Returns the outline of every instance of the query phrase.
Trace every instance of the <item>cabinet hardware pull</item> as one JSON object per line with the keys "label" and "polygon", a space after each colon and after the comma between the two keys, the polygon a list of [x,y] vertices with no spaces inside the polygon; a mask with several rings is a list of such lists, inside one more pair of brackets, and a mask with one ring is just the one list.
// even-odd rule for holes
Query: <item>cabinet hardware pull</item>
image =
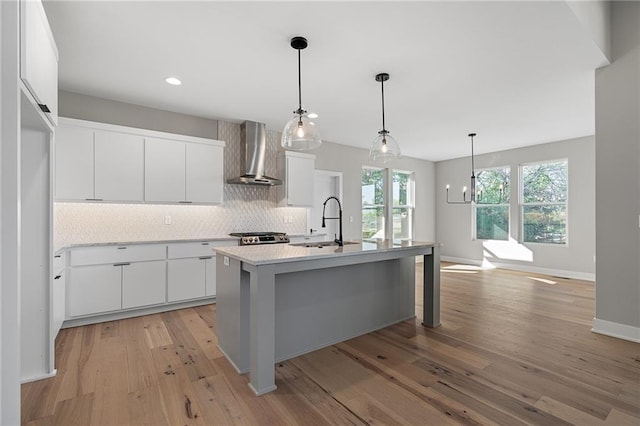
{"label": "cabinet hardware pull", "polygon": [[119,247],[116,249],[121,250],[127,249],[127,247]]}
{"label": "cabinet hardware pull", "polygon": [[179,201],[179,203],[190,204],[193,202],[191,201]]}
{"label": "cabinet hardware pull", "polygon": [[97,198],[87,198],[84,200],[89,201],[103,201],[103,199]]}
{"label": "cabinet hardware pull", "polygon": [[214,258],[212,256],[208,256],[206,257],[199,257],[200,260],[205,260]]}
{"label": "cabinet hardware pull", "polygon": [[59,258],[62,256],[60,255],[55,255],[54,258]]}
{"label": "cabinet hardware pull", "polygon": [[53,278],[56,280],[61,278],[61,275],[58,275]]}
{"label": "cabinet hardware pull", "polygon": [[51,111],[46,104],[38,104],[38,105],[42,112],[49,113],[51,113]]}
{"label": "cabinet hardware pull", "polygon": [[202,243],[201,244],[201,245],[205,245],[205,246],[210,244],[208,242],[204,242]]}
{"label": "cabinet hardware pull", "polygon": [[125,263],[118,263],[113,265],[114,267],[121,266],[127,266],[131,264],[128,262]]}

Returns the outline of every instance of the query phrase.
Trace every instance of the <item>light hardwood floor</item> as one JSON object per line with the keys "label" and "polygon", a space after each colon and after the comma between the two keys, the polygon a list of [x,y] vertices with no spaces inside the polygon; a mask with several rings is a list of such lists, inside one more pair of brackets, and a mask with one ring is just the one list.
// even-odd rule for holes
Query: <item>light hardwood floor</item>
{"label": "light hardwood floor", "polygon": [[[472,267],[442,264],[442,326],[435,329],[423,328],[418,319],[404,322],[370,334],[289,360],[276,366],[277,391],[255,398],[247,386],[248,377],[238,376],[216,347],[215,305],[63,330],[56,341],[58,376],[22,386],[22,421],[27,425],[125,425],[330,424],[504,424],[640,425],[640,345],[590,332],[594,309],[594,283],[502,270],[480,271]],[[417,265],[417,278],[421,281],[422,265]]]}

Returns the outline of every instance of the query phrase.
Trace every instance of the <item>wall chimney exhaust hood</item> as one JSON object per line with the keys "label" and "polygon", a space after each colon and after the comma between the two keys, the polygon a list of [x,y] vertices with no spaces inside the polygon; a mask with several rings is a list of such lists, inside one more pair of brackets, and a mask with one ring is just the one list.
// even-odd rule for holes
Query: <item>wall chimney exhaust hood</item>
{"label": "wall chimney exhaust hood", "polygon": [[282,185],[282,180],[264,175],[266,148],[266,137],[265,124],[251,121],[245,121],[241,126],[241,140],[245,163],[243,166],[245,173],[239,177],[226,180],[230,184],[238,184],[267,186]]}

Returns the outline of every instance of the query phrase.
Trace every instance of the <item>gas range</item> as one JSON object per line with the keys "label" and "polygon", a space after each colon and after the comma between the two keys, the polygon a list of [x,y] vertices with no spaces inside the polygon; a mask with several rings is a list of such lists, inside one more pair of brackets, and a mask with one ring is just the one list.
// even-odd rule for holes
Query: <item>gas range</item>
{"label": "gas range", "polygon": [[274,244],[283,243],[288,243],[290,242],[289,238],[286,233],[278,232],[247,232],[243,233],[229,233],[230,236],[240,237],[240,245],[244,246],[245,245]]}

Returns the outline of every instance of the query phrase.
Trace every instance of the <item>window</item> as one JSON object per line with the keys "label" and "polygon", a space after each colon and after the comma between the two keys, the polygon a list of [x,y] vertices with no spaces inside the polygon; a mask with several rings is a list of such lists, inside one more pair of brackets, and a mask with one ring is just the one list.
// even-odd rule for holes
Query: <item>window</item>
{"label": "window", "polygon": [[509,236],[510,172],[510,167],[502,167],[498,168],[486,169],[478,172],[476,179],[475,231],[475,239],[500,240],[507,240]]}
{"label": "window", "polygon": [[362,189],[362,237],[363,241],[376,238],[384,238],[384,169],[363,168],[361,181]]}
{"label": "window", "polygon": [[[361,185],[362,189],[362,237],[363,241],[380,238],[409,239],[413,238],[413,212],[414,204],[413,173],[393,170],[365,167],[362,171]],[[384,223],[391,223],[392,234],[388,235]],[[384,185],[388,178],[391,185]],[[390,209],[385,208],[390,205]]]}
{"label": "window", "polygon": [[413,211],[414,206],[413,199],[413,173],[397,171],[392,171],[392,206],[393,239],[412,239]]}
{"label": "window", "polygon": [[549,162],[521,165],[522,186],[521,190],[522,230],[523,242],[555,244],[567,244],[567,206],[568,174],[568,161],[564,159]]}

